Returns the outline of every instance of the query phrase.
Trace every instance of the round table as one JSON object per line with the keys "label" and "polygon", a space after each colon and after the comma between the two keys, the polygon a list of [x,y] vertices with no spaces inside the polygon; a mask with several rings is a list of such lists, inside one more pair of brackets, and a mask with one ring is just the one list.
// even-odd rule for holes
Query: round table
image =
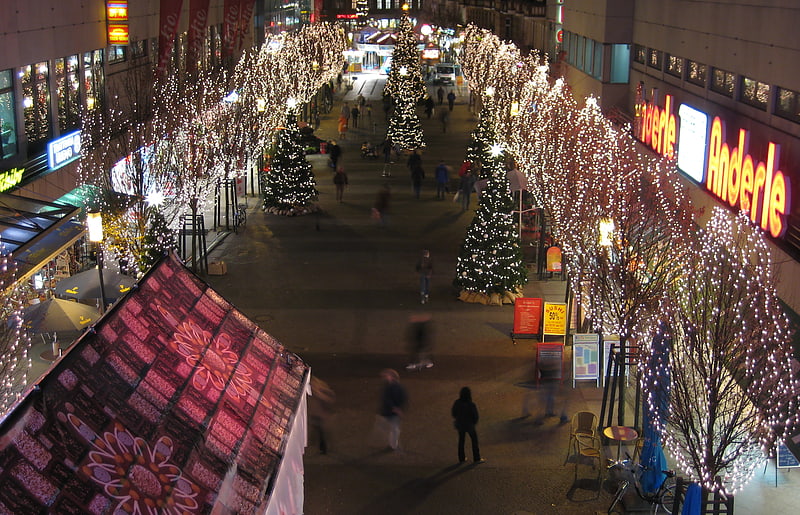
{"label": "round table", "polygon": [[631,427],[623,426],[608,426],[603,431],[604,436],[610,439],[618,442],[618,449],[616,463],[620,463],[621,447],[623,442],[635,441],[639,436],[637,431]]}

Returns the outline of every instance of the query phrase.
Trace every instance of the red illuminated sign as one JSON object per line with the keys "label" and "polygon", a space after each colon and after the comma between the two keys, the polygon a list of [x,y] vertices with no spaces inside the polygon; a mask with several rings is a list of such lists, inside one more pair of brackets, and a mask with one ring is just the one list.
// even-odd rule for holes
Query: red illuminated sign
{"label": "red illuminated sign", "polygon": [[356,19],[358,18],[358,14],[337,14],[335,19]]}
{"label": "red illuminated sign", "polygon": [[677,132],[677,124],[673,109],[673,99],[672,95],[666,95],[665,104],[663,109],[651,102],[641,101],[636,107],[636,137],[660,155],[672,159],[674,154]]}
{"label": "red illuminated sign", "polygon": [[107,35],[109,44],[114,45],[129,45],[129,30],[127,24],[108,24],[108,30]]}
{"label": "red illuminated sign", "polygon": [[128,21],[128,2],[125,0],[119,1],[106,1],[107,13],[107,21],[110,22]]}
{"label": "red illuminated sign", "polygon": [[741,210],[749,211],[751,220],[775,238],[782,236],[787,228],[785,218],[790,206],[790,181],[778,167],[780,159],[780,146],[769,141],[766,162],[754,159],[749,152],[749,135],[747,130],[740,128],[736,145],[730,148],[725,137],[725,125],[719,117],[715,117],[710,131],[706,177],[706,188],[716,196],[733,207],[738,206]]}

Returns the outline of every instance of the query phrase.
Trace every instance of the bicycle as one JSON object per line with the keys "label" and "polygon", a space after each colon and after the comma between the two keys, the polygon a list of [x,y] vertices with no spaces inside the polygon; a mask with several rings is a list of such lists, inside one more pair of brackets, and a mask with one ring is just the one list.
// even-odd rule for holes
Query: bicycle
{"label": "bicycle", "polygon": [[623,513],[613,510],[623,498],[626,492],[632,483],[639,498],[653,506],[652,514],[662,513],[671,514],[675,497],[675,472],[670,470],[661,471],[667,476],[661,484],[656,492],[652,493],[643,492],[640,480],[642,473],[649,468],[639,463],[633,464],[629,459],[611,467],[620,469],[625,477],[621,481],[615,493],[607,512],[609,515],[613,513]]}
{"label": "bicycle", "polygon": [[238,228],[245,225],[247,220],[247,210],[246,205],[242,204],[237,204],[233,209],[233,221],[234,233],[238,232]]}

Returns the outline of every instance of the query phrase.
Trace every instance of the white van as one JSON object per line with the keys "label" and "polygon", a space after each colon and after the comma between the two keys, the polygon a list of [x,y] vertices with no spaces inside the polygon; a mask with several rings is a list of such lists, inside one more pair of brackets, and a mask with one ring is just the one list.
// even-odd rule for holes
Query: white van
{"label": "white van", "polygon": [[449,84],[451,85],[456,83],[456,77],[459,66],[453,63],[439,63],[435,65],[433,80],[437,84]]}

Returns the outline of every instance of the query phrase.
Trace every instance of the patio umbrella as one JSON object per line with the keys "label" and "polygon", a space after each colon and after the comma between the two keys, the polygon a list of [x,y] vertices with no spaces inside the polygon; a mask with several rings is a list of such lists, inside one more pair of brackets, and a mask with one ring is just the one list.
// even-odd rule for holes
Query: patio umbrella
{"label": "patio umbrella", "polygon": [[80,331],[89,326],[99,318],[100,314],[96,308],[68,300],[54,298],[25,308],[21,315],[23,326],[27,327],[29,331],[34,333],[53,332],[69,332]]}
{"label": "patio umbrella", "polygon": [[[77,299],[92,299],[101,297],[99,274],[96,267],[63,279],[56,284],[55,293],[60,296]],[[108,299],[115,299],[124,295],[135,283],[134,279],[109,269],[103,268],[104,295]]]}

